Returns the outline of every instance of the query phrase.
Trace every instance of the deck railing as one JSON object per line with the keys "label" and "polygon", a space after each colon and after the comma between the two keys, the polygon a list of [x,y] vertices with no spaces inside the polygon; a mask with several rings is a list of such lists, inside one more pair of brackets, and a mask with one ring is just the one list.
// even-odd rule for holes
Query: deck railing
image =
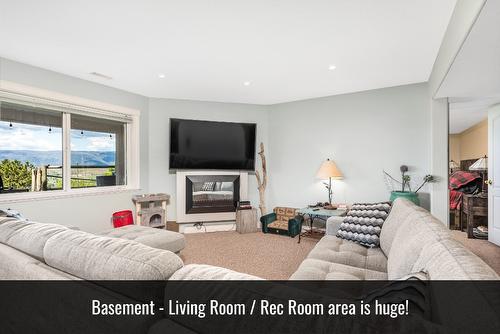
{"label": "deck railing", "polygon": [[[70,180],[72,188],[82,188],[97,187],[97,177],[100,176],[112,175],[115,167],[114,165],[105,166],[87,165],[71,165],[71,176]],[[63,180],[62,166],[47,166],[46,175],[46,190],[57,189],[62,189],[62,178]]]}

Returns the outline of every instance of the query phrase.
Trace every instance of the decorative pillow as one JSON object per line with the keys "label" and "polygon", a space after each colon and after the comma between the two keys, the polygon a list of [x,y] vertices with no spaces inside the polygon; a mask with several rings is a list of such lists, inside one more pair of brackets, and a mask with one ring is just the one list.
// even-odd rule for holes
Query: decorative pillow
{"label": "decorative pillow", "polygon": [[379,237],[382,226],[391,209],[391,205],[390,202],[381,202],[379,203],[356,203],[353,205],[341,224],[336,236],[343,239],[355,242],[367,247],[379,247]]}
{"label": "decorative pillow", "polygon": [[204,182],[204,183],[201,188],[201,191],[214,191],[215,186],[216,182]]}
{"label": "decorative pillow", "polygon": [[220,191],[233,191],[233,182],[222,182]]}

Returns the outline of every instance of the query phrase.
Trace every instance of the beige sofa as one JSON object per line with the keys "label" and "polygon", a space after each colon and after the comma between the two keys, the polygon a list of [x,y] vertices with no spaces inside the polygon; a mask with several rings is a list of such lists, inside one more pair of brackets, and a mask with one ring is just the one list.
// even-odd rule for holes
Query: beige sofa
{"label": "beige sofa", "polygon": [[432,280],[496,280],[500,277],[483,261],[452,238],[449,230],[427,211],[404,199],[398,199],[394,202],[390,213],[382,227],[380,238],[380,248],[368,248],[352,242],[337,238],[335,234],[343,218],[332,218],[327,223],[327,235],[322,238],[291,277],[292,280],[395,280],[417,273]]}

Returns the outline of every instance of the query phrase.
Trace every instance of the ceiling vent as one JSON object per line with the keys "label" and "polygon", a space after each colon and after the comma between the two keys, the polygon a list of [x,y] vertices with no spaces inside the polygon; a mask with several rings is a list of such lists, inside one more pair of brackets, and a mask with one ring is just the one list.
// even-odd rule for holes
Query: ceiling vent
{"label": "ceiling vent", "polygon": [[102,79],[111,80],[112,78],[112,77],[96,72],[92,72],[89,74],[97,77],[98,77]]}

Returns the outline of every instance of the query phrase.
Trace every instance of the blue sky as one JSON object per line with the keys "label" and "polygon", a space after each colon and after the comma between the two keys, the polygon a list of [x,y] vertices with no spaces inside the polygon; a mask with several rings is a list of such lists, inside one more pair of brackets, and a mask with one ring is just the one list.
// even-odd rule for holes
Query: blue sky
{"label": "blue sky", "polygon": [[[12,128],[9,127],[9,122],[0,121],[0,150],[28,150],[43,151],[62,150],[62,128],[52,127],[51,133],[49,133],[49,128],[44,126],[39,126],[14,123]],[[109,133],[102,133],[87,131],[82,135],[80,130],[71,130],[71,144],[72,150],[79,151],[115,151],[115,135],[110,138]]]}

